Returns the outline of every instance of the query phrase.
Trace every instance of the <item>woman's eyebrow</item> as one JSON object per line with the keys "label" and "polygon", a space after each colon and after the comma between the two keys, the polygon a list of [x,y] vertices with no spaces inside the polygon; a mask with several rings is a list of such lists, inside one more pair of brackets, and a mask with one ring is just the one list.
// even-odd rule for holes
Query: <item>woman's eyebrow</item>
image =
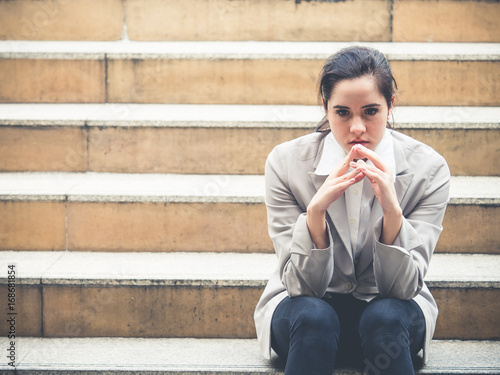
{"label": "woman's eyebrow", "polygon": [[[377,103],[373,103],[361,107],[362,109],[370,107],[379,107],[382,105]],[[344,109],[350,109],[349,107],[340,105],[336,105],[331,108]]]}

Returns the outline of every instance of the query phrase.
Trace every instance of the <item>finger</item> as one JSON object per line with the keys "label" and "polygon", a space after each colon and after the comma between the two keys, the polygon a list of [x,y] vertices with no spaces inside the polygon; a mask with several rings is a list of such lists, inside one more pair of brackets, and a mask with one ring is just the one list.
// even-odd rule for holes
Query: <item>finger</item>
{"label": "finger", "polygon": [[336,190],[341,192],[343,193],[347,188],[356,183],[361,181],[365,176],[363,173],[360,173],[355,176],[337,184],[336,185]]}
{"label": "finger", "polygon": [[350,167],[355,169],[366,168],[370,169],[374,171],[381,171],[382,173],[386,173],[385,172],[378,168],[373,164],[369,164],[364,160],[360,159],[355,162],[351,162]]}
{"label": "finger", "polygon": [[349,152],[348,154],[343,160],[340,165],[333,170],[330,174],[328,178],[328,179],[332,179],[337,178],[344,175],[348,170],[350,166],[350,161],[352,161],[352,157],[353,153]]}
{"label": "finger", "polygon": [[364,160],[358,159],[358,160],[350,162],[350,167],[354,169],[358,169],[356,168],[361,167],[367,164],[366,163]]}
{"label": "finger", "polygon": [[342,176],[347,179],[344,181],[349,183],[345,184],[344,182],[341,183],[344,190],[348,188],[350,186],[359,182],[365,178],[365,176],[361,171],[357,170],[354,170]]}
{"label": "finger", "polygon": [[354,178],[361,174],[362,175],[363,175],[362,171],[358,169],[353,169],[353,170],[347,173],[343,176],[343,178],[348,179]]}
{"label": "finger", "polygon": [[354,177],[355,181],[354,183],[358,183],[359,182],[365,178],[365,175],[362,173],[360,173]]}
{"label": "finger", "polygon": [[332,180],[327,183],[330,189],[333,189],[337,191],[342,191],[346,189],[351,185],[358,182],[362,180],[365,176],[361,171],[357,170],[353,170],[349,172]]}
{"label": "finger", "polygon": [[365,176],[369,178],[372,183],[375,182],[379,185],[383,185],[385,182],[389,180],[387,174],[379,169],[373,166],[367,165],[363,166],[360,166],[359,169]]}
{"label": "finger", "polygon": [[372,161],[375,166],[381,170],[385,172],[387,171],[387,168],[380,157],[373,151],[367,148],[362,145],[358,145],[354,146],[357,147],[357,152],[361,155]]}
{"label": "finger", "polygon": [[354,158],[356,151],[352,148],[343,160],[340,166],[336,169],[335,174],[337,177],[345,174],[349,168],[350,164],[350,163]]}
{"label": "finger", "polygon": [[382,173],[380,174],[386,173],[374,165],[371,165],[361,160],[360,159],[357,163],[356,161],[356,169],[361,171],[364,173],[367,171],[373,173]]}

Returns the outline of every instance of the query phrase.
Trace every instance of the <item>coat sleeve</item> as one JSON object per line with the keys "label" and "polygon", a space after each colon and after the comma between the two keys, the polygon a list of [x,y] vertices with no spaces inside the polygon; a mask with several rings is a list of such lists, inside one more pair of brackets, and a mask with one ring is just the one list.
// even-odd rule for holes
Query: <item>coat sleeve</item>
{"label": "coat sleeve", "polygon": [[268,157],[265,170],[266,202],[269,234],[273,243],[278,259],[281,280],[290,297],[306,295],[320,297],[324,295],[327,287],[331,280],[333,271],[333,243],[327,222],[327,231],[329,235],[329,247],[325,249],[316,249],[309,232],[306,221],[307,219],[306,208],[299,205],[289,186],[287,179],[287,167],[285,161],[280,154],[279,148],[275,148]]}
{"label": "coat sleeve", "polygon": [[424,278],[427,272],[430,261],[442,229],[442,223],[449,198],[450,180],[450,173],[445,160],[439,157],[439,161],[430,172],[426,180],[422,195],[417,200],[410,212],[403,211],[403,220],[401,229],[393,245],[389,246],[378,241],[381,235],[383,223],[383,218],[378,220],[374,229],[374,247],[373,263],[375,279],[380,295],[387,298],[410,299],[418,295],[424,284]]}

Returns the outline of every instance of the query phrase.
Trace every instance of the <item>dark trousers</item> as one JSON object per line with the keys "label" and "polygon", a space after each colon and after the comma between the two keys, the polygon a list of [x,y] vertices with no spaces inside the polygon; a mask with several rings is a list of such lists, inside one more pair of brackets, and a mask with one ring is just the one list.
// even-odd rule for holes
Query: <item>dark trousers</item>
{"label": "dark trousers", "polygon": [[368,303],[358,300],[349,294],[327,294],[323,299],[312,297],[287,297],[279,304],[274,313],[271,326],[272,336],[272,348],[282,360],[286,361],[285,375],[305,374],[310,375],[332,375],[334,368],[350,366],[362,369],[366,375],[401,375],[414,374],[413,357],[422,349],[425,333],[425,319],[419,306],[412,300],[404,300],[377,298]]}

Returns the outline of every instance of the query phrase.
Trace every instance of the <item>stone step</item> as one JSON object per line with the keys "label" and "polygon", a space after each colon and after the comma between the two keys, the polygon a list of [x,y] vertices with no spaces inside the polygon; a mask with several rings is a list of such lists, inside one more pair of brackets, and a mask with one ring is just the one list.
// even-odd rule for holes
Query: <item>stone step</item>
{"label": "stone step", "polygon": [[[26,252],[0,251],[0,288],[3,301],[7,301],[7,272],[12,264],[16,273],[15,310],[18,323],[16,332],[20,336],[66,337],[159,337],[182,338],[251,338],[255,336],[253,311],[276,264],[276,256],[272,254],[202,253],[128,253],[62,252]],[[440,339],[500,339],[500,326],[498,322],[498,311],[500,307],[500,255],[470,254],[434,254],[426,279],[440,309],[435,338]],[[6,312],[0,323],[0,335],[6,337],[9,325]]]}
{"label": "stone step", "polygon": [[[202,251],[273,252],[267,229],[264,199],[264,177],[260,175],[202,175],[83,173],[5,173],[0,173],[0,249],[15,250],[144,251]],[[451,198],[443,224],[445,229],[438,244],[438,252],[500,253],[500,235],[497,229],[500,211],[500,177],[470,177],[456,176],[452,178]]]}
{"label": "stone step", "polygon": [[[258,342],[254,339],[171,339],[115,338],[20,338],[16,342],[16,370],[28,375],[43,375],[59,372],[70,375],[95,375],[150,374],[173,375],[197,374],[214,375],[228,374],[237,375],[261,375],[268,374],[283,375],[283,363],[274,355],[271,360],[266,360],[261,357]],[[417,374],[436,375],[482,374],[495,375],[500,374],[500,364],[498,357],[500,341],[474,341],[434,340],[430,346],[429,361]],[[361,375],[360,371],[349,369],[335,370],[334,375]],[[2,372],[6,374],[15,372],[4,361],[0,365]],[[1,348],[9,348],[9,344],[5,338],[0,338]]]}
{"label": "stone step", "polygon": [[377,0],[333,1],[294,1],[284,0],[264,1],[242,0],[236,2],[227,0],[185,0],[181,1],[161,0],[148,1],[126,0],[25,0],[0,2],[0,39],[35,40],[116,40],[127,36],[133,40],[227,40],[344,41],[354,40],[365,41],[478,42],[499,42],[500,29],[497,21],[500,15],[499,2],[488,0],[436,1]]}
{"label": "stone step", "polygon": [[[44,171],[148,173],[243,174],[263,174],[266,157],[275,145],[312,131],[325,114],[320,106],[236,105],[111,104],[0,104],[0,171]],[[396,107],[394,115],[394,128],[430,145],[443,155],[448,161],[452,174],[476,176],[498,175],[500,170],[500,107]]]}
{"label": "stone step", "polygon": [[122,34],[124,19],[123,0],[116,0],[20,0],[14,1],[0,2],[0,39],[7,40],[118,40],[122,38]]}
{"label": "stone step", "polygon": [[[327,42],[134,42],[127,41],[109,42],[65,42],[1,41],[0,49],[0,102],[141,103],[198,104],[288,104],[317,105],[316,85],[318,74],[326,58],[340,48],[353,43]],[[380,50],[390,59],[399,86],[398,105],[434,106],[500,106],[500,43],[364,43]]]}

